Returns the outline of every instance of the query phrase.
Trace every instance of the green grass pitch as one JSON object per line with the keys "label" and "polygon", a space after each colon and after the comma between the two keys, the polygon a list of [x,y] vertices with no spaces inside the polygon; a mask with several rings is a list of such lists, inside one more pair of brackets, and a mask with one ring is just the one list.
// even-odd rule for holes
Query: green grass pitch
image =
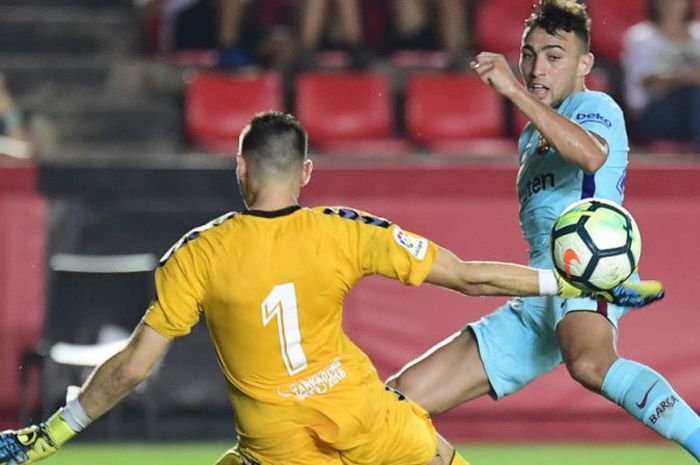
{"label": "green grass pitch", "polygon": [[[472,444],[460,446],[460,449],[466,459],[473,465],[691,465],[696,463],[683,449],[673,445],[613,445],[605,444],[547,445]],[[57,454],[41,463],[48,465],[211,465],[231,445],[221,444],[198,444],[110,444],[106,445],[88,444],[68,444]]]}

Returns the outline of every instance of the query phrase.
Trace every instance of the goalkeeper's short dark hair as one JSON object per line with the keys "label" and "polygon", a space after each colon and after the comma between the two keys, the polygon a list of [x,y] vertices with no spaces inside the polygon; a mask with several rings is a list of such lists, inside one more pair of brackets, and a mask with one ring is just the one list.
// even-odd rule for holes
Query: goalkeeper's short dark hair
{"label": "goalkeeper's short dark hair", "polygon": [[279,171],[288,171],[295,167],[300,167],[307,158],[308,142],[307,133],[298,120],[292,115],[277,111],[267,111],[255,115],[243,132],[240,143],[240,152],[252,166],[269,168]]}

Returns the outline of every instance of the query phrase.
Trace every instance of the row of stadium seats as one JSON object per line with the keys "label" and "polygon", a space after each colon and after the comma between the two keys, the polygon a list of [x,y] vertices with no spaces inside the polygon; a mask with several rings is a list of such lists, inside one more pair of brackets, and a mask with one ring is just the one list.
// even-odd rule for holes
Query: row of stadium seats
{"label": "row of stadium seats", "polygon": [[[517,134],[526,122],[521,112],[510,112],[504,100],[472,74],[419,73],[408,76],[403,89],[404,114],[397,114],[393,90],[388,78],[380,73],[303,73],[294,82],[294,112],[308,131],[312,148],[325,153],[381,154],[388,155],[406,153],[415,147],[436,153],[509,153],[515,151],[515,140],[510,134]],[[207,72],[202,72],[190,78],[185,91],[185,119],[189,142],[212,153],[235,153],[238,134],[254,113],[266,110],[290,111],[285,107],[282,78],[273,72],[235,75]],[[589,81],[589,87],[605,91],[606,81],[596,74]],[[397,125],[405,126],[406,137],[400,137]]]}

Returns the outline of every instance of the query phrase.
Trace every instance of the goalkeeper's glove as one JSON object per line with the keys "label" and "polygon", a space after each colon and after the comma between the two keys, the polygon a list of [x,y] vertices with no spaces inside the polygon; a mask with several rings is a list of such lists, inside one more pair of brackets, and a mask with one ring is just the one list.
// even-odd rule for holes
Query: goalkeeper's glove
{"label": "goalkeeper's glove", "polygon": [[7,430],[0,433],[0,465],[31,464],[52,455],[60,446],[73,437],[76,433],[68,424],[62,415],[63,409],[60,409],[44,423],[15,431]]}
{"label": "goalkeeper's glove", "polygon": [[565,298],[589,297],[598,300],[603,300],[613,304],[625,307],[642,307],[661,299],[665,296],[665,291],[661,282],[654,280],[648,280],[636,282],[626,281],[607,291],[589,292],[577,288],[571,284],[555,271],[558,287],[558,295]]}

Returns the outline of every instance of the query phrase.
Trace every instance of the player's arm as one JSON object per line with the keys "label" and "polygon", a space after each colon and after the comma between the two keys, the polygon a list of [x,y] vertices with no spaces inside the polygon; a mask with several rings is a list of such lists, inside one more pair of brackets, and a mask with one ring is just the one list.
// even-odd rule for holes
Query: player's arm
{"label": "player's arm", "polygon": [[119,352],[96,368],[83,386],[78,397],[70,401],[50,417],[46,422],[16,431],[5,431],[0,434],[0,465],[33,463],[54,453],[62,445],[96,419],[111,409],[143,380],[147,377],[156,363],[164,354],[171,341],[146,325],[142,323],[136,327],[128,344]]}
{"label": "player's arm", "polygon": [[578,124],[563,116],[547,105],[537,100],[515,76],[503,55],[487,52],[481,52],[471,64],[472,69],[476,72],[482,81],[490,85],[497,91],[513,102],[537,128],[552,147],[559,153],[561,157],[588,173],[594,173],[605,163],[608,153],[608,144],[602,137],[588,131]]}
{"label": "player's arm", "polygon": [[165,353],[172,340],[162,335],[144,323],[140,323],[135,329],[129,342],[123,349],[94,370],[83,386],[79,395],[79,401],[85,412],[92,420],[96,419],[111,409],[147,377],[155,365]]}
{"label": "player's arm", "polygon": [[[463,261],[450,251],[438,246],[433,266],[425,281],[429,283],[448,288],[467,295],[476,296],[496,295],[511,296],[527,296],[538,295],[540,291],[539,283],[540,281],[538,269],[520,265],[496,262],[470,261]],[[551,291],[556,293],[556,288]]]}
{"label": "player's arm", "polygon": [[471,296],[486,296],[490,295],[513,296],[556,295],[567,298],[590,297],[628,307],[642,307],[664,297],[664,288],[659,281],[624,282],[611,290],[606,292],[587,294],[568,283],[553,270],[544,270],[510,263],[475,261],[463,261],[448,250],[438,246],[433,265],[425,281]]}

